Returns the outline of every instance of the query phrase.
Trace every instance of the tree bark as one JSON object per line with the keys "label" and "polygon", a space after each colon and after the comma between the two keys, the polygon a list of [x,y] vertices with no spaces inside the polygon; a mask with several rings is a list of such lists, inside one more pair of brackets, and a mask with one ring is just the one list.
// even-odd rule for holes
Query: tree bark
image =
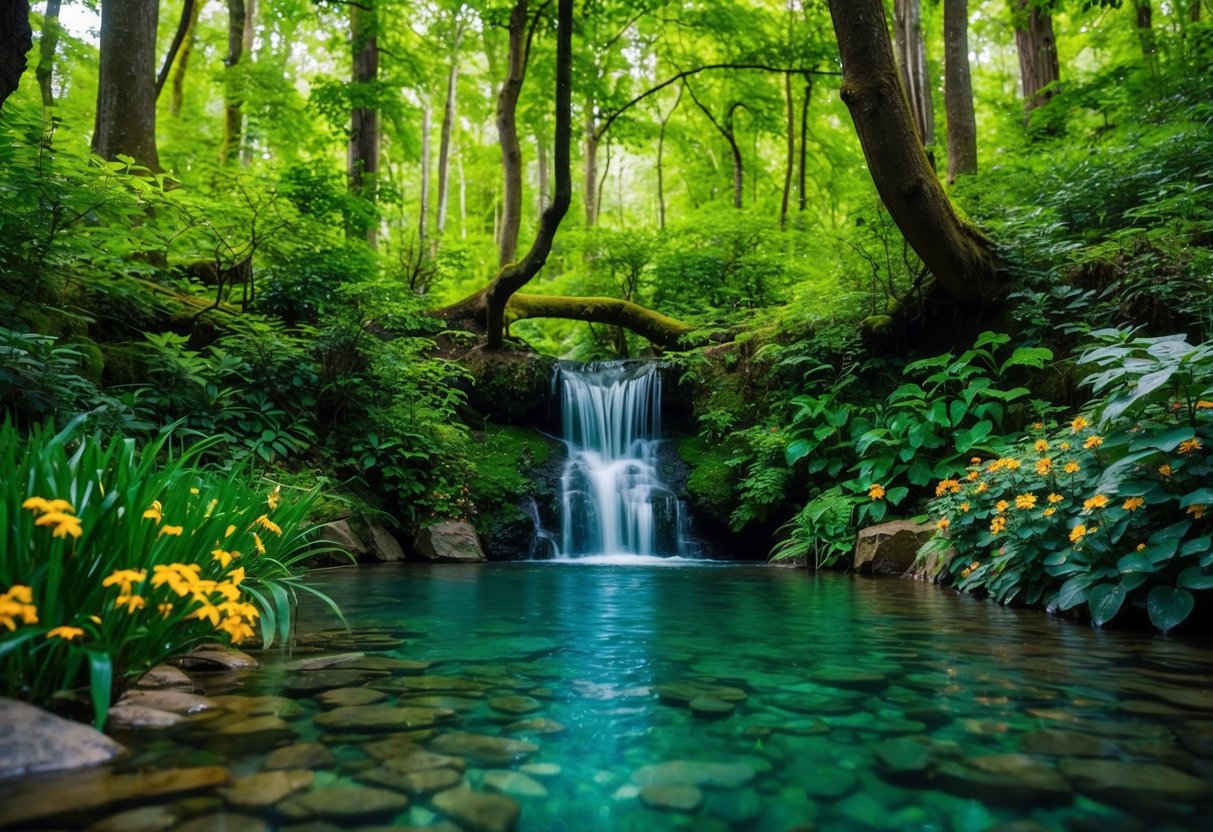
{"label": "tree bark", "polygon": [[809,109],[813,85],[812,76],[806,76],[806,80],[800,115],[799,164],[798,176],[799,180],[798,186],[798,211],[804,211],[807,207],[807,138]]}
{"label": "tree bark", "polygon": [[1153,18],[1150,0],[1134,0],[1134,5],[1136,28],[1138,38],[1143,55],[1143,59],[1152,77],[1158,78],[1158,65],[1157,42],[1152,23]]}
{"label": "tree bark", "polygon": [[684,87],[680,85],[676,99],[669,112],[660,118],[660,125],[658,139],[656,175],[657,173],[657,190],[659,214],[659,228],[664,229],[666,225],[666,210],[664,186],[664,173],[663,160],[664,144],[668,123],[680,104]]}
{"label": "tree bark", "polygon": [[[539,272],[550,253],[556,232],[570,205],[572,193],[570,163],[571,123],[572,55],[573,0],[558,0],[556,60],[554,152],[555,187],[552,205],[544,213],[531,248],[520,262],[505,265],[486,291],[486,307],[487,349],[500,349],[503,343],[504,313],[507,301]],[[518,0],[523,8],[525,21],[525,0]]]}
{"label": "tree bark", "polygon": [[548,191],[549,187],[547,148],[542,135],[536,135],[537,193],[537,214],[541,217],[548,204],[549,195]]}
{"label": "tree bark", "polygon": [[27,54],[32,48],[32,29],[29,22],[30,9],[28,0],[0,0],[0,106],[18,87],[20,78],[27,68]]}
{"label": "tree bark", "polygon": [[1055,94],[1054,84],[1059,80],[1059,61],[1050,13],[1030,0],[1011,0],[1025,111],[1029,117],[1033,110],[1045,103]]}
{"label": "tree bark", "polygon": [[156,117],[156,35],[158,16],[158,0],[103,0],[101,4],[100,57],[97,104],[92,149],[103,158],[112,159],[119,154],[129,155],[154,172],[160,169],[155,135]]}
{"label": "tree bark", "polygon": [[999,271],[992,243],[986,236],[958,216],[935,175],[919,137],[894,59],[881,0],[829,0],[829,7],[841,55],[843,71],[841,97],[851,113],[872,178],[885,205],[907,241],[934,276],[937,285],[950,300],[973,307],[995,298],[1001,291]]}
{"label": "tree bark", "polygon": [[438,167],[438,202],[436,224],[437,237],[441,238],[445,229],[449,195],[451,146],[455,120],[457,116],[457,85],[459,65],[459,51],[463,34],[463,27],[460,23],[456,30],[447,82],[447,87],[440,141]]}
{"label": "tree bark", "polygon": [[948,184],[953,183],[959,175],[975,173],[977,169],[977,136],[968,51],[968,0],[944,0],[945,94],[945,109],[947,122]]}
{"label": "tree bark", "polygon": [[556,318],[605,324],[629,330],[647,339],[660,348],[675,346],[680,338],[693,330],[693,326],[627,300],[607,297],[578,297],[524,294],[515,294],[510,300],[505,314],[510,321],[531,318]]}
{"label": "tree bark", "polygon": [[921,140],[926,147],[935,143],[933,107],[922,29],[920,0],[894,0],[894,29],[898,60],[902,81]]}
{"label": "tree bark", "polygon": [[[156,94],[158,99],[166,83],[173,65],[197,17],[195,0],[184,0],[181,16],[175,33],[156,79]],[[48,9],[51,2],[57,2],[57,0],[48,0]]]}
{"label": "tree bark", "polygon": [[185,78],[187,73],[189,60],[197,39],[197,24],[201,9],[205,4],[207,0],[198,0],[192,4],[192,12],[189,22],[187,33],[178,55],[172,75],[172,88],[170,102],[170,114],[174,117],[179,116],[183,105]]}
{"label": "tree bark", "polygon": [[785,75],[786,123],[786,159],[784,181],[780,213],[780,227],[785,229],[789,207],[795,158],[796,139],[795,124],[795,110],[791,79],[791,75]]}
{"label": "tree bark", "polygon": [[418,225],[418,239],[420,250],[424,250],[428,240],[428,218],[430,207],[431,173],[431,157],[432,107],[428,99],[423,103],[422,130],[421,174]]}
{"label": "tree bark", "polygon": [[585,217],[585,226],[590,229],[597,224],[598,202],[598,171],[597,158],[599,142],[599,136],[594,114],[592,98],[586,101],[584,153],[583,198]]}
{"label": "tree bark", "polygon": [[[347,174],[351,193],[371,203],[376,201],[378,175],[380,170],[380,122],[378,109],[374,107],[354,107],[351,112],[351,125],[347,153]],[[374,3],[367,5],[349,5],[352,60],[351,82],[358,85],[374,85],[378,80],[379,50],[377,41],[378,19]],[[374,249],[378,244],[378,222],[371,222],[366,231],[367,242]]]}
{"label": "tree bark", "polygon": [[224,134],[220,152],[220,161],[226,163],[234,161],[238,158],[243,130],[243,82],[239,77],[237,67],[243,55],[244,47],[244,32],[246,20],[246,11],[244,0],[227,0],[228,10],[228,52],[224,62],[225,67],[224,80]]}
{"label": "tree bark", "polygon": [[49,108],[54,106],[53,77],[53,69],[56,50],[61,34],[60,16],[61,0],[47,0],[41,37],[39,43],[39,59],[34,73],[39,84],[43,106]]}
{"label": "tree bark", "polygon": [[745,106],[740,102],[734,102],[730,107],[722,123],[715,118],[707,107],[699,100],[688,81],[685,85],[693,101],[704,114],[712,125],[726,140],[730,147],[733,166],[733,207],[740,210],[743,206],[744,186],[744,163],[741,150],[735,136],[734,119],[737,110]]}
{"label": "tree bark", "polygon": [[504,266],[515,260],[521,220],[522,202],[522,162],[521,149],[517,133],[516,114],[517,104],[525,78],[528,51],[528,0],[516,0],[509,19],[509,47],[507,61],[507,74],[498,95],[496,115],[496,122],[502,155],[504,185],[503,212],[499,241],[499,265]]}

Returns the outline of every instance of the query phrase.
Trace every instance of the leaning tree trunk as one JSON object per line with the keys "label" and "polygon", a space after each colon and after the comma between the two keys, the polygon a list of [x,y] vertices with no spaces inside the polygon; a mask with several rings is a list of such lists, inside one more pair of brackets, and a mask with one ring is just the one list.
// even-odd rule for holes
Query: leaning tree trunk
{"label": "leaning tree trunk", "polygon": [[0,0],[0,106],[17,89],[21,76],[27,68],[27,54],[32,48],[32,29],[29,22],[30,7],[27,0]]}
{"label": "leaning tree trunk", "polygon": [[[354,107],[351,112],[351,127],[347,150],[347,176],[351,193],[369,202],[375,202],[380,164],[380,135],[379,112],[375,107]],[[360,85],[372,85],[378,81],[379,50],[377,40],[378,21],[374,4],[362,5],[353,4],[349,7],[352,57],[351,82]],[[367,242],[373,249],[378,243],[378,223],[372,221],[365,230]]]}
{"label": "leaning tree trunk", "polygon": [[598,206],[598,166],[597,161],[599,142],[592,100],[587,100],[586,108],[584,155],[583,198],[586,228],[592,228],[597,224]]}
{"label": "leaning tree trunk", "polygon": [[448,74],[446,95],[440,139],[438,166],[438,198],[436,224],[436,236],[440,239],[445,229],[449,198],[450,168],[450,160],[453,130],[457,114],[457,88],[459,61],[459,50],[462,39],[463,31],[461,26],[456,32]]}
{"label": "leaning tree trunk", "polygon": [[1055,94],[1055,84],[1059,79],[1059,62],[1051,15],[1047,9],[1042,8],[1031,0],[1011,0],[1025,111],[1029,116],[1033,110],[1045,103]]}
{"label": "leaning tree trunk", "polygon": [[948,183],[953,183],[959,175],[975,173],[977,169],[977,146],[975,117],[968,51],[968,0],[944,0],[945,92],[945,107],[947,122]]}
{"label": "leaning tree trunk", "polygon": [[1159,73],[1157,47],[1157,41],[1153,27],[1153,21],[1152,6],[1149,0],[1134,0],[1134,5],[1136,29],[1139,42],[1143,55],[1143,59],[1151,76],[1157,78]]}
{"label": "leaning tree trunk", "polygon": [[959,217],[935,175],[918,134],[894,59],[881,0],[828,0],[842,61],[843,75],[841,97],[851,113],[872,178],[885,205],[907,241],[935,277],[937,285],[949,299],[964,305],[978,305],[995,297],[1000,291],[998,268],[991,240]]}
{"label": "leaning tree trunk", "polygon": [[53,77],[53,70],[55,55],[62,31],[60,21],[61,0],[48,0],[45,8],[42,33],[39,44],[39,59],[34,73],[39,84],[43,106],[49,108],[54,106]]}
{"label": "leaning tree trunk", "polygon": [[[193,0],[185,0],[177,28],[156,79],[156,90],[157,98],[161,94],[166,83],[173,65],[197,20],[197,3]],[[48,0],[48,6],[52,0]]]}
{"label": "leaning tree trunk", "polygon": [[[518,101],[525,78],[527,57],[528,0],[517,0],[512,10],[509,21],[509,43],[507,74],[498,95],[496,121],[502,154],[504,185],[503,214],[499,240],[499,265],[504,267],[515,260],[522,210],[522,154],[517,132],[516,112]],[[490,342],[493,336],[490,330]]]}
{"label": "leaning tree trunk", "polygon": [[156,35],[159,5],[157,0],[102,0],[101,11],[98,95],[92,148],[95,153],[109,160],[120,154],[128,155],[152,170],[160,170],[155,134],[156,120]]}
{"label": "leaning tree trunk", "polygon": [[659,213],[659,228],[663,230],[666,226],[666,205],[664,183],[664,170],[663,161],[665,137],[670,119],[676,111],[680,103],[684,87],[680,85],[676,99],[670,111],[660,118],[660,125],[658,139],[656,164],[658,205]]}
{"label": "leaning tree trunk", "polygon": [[807,207],[807,155],[808,117],[813,86],[812,76],[806,75],[806,80],[800,113],[800,129],[798,171],[798,210],[804,212]]}
{"label": "leaning tree trunk", "polygon": [[536,198],[537,214],[541,217],[547,206],[549,199],[549,183],[547,149],[543,136],[539,133],[536,137],[536,167],[537,191]]}
{"label": "leaning tree trunk", "polygon": [[786,161],[780,215],[780,228],[786,227],[787,216],[789,207],[795,157],[796,136],[795,129],[795,110],[791,77],[790,73],[785,75],[786,123]]}
{"label": "leaning tree trunk", "polygon": [[920,0],[895,0],[894,7],[895,22],[894,27],[898,60],[902,81],[920,137],[924,145],[931,146],[935,143],[933,105],[926,61],[926,55],[922,29]]}
{"label": "leaning tree trunk", "polygon": [[219,158],[223,162],[232,162],[238,158],[243,130],[243,83],[239,76],[237,67],[244,53],[244,32],[246,21],[246,11],[244,0],[228,0],[228,54],[224,61],[224,133]]}
{"label": "leaning tree trunk", "polygon": [[176,117],[180,115],[183,104],[185,80],[187,74],[189,61],[197,39],[197,25],[200,12],[206,0],[198,0],[190,4],[190,13],[186,34],[175,63],[172,75],[172,88],[170,100],[170,115]]}
{"label": "leaning tree trunk", "polygon": [[[570,164],[573,0],[558,0],[558,13],[556,59],[554,154],[555,185],[552,205],[545,211],[531,248],[521,262],[506,264],[486,291],[487,349],[500,349],[503,343],[505,307],[510,298],[539,272],[550,253],[556,232],[570,205],[572,192]],[[522,21],[525,21],[525,0],[518,0],[523,9]]]}
{"label": "leaning tree trunk", "polygon": [[432,107],[430,102],[427,98],[423,104],[422,127],[421,179],[420,184],[418,224],[418,240],[419,252],[424,251],[428,241],[428,217],[430,209],[431,174],[431,159]]}

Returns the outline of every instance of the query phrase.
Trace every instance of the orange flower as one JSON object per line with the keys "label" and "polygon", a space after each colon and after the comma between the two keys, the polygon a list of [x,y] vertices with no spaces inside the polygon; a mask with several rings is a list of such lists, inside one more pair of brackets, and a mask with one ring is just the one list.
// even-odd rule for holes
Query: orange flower
{"label": "orange flower", "polygon": [[1208,409],[1213,409],[1213,401],[1205,400],[1200,400],[1196,403],[1195,407],[1197,410]]}
{"label": "orange flower", "polygon": [[1056,513],[1056,508],[1050,507],[1043,510],[1043,517],[1049,517]]}
{"label": "orange flower", "polygon": [[976,488],[976,493],[980,494],[986,492],[988,488],[988,484],[985,482],[979,482]]}
{"label": "orange flower", "polygon": [[69,641],[84,636],[84,629],[77,627],[64,625],[54,628],[47,632],[46,638],[58,638]]}
{"label": "orange flower", "polygon": [[1035,507],[1037,500],[1035,495],[1030,493],[1027,493],[1016,496],[1016,509],[1029,510]]}
{"label": "orange flower", "polygon": [[1100,447],[1103,443],[1103,438],[1097,435],[1090,435],[1085,441],[1083,447],[1087,450],[1091,450]]}
{"label": "orange flower", "polygon": [[1066,463],[1063,469],[1065,473],[1070,474],[1076,473],[1081,470],[1081,466],[1075,461],[1071,461]]}
{"label": "orange flower", "polygon": [[1036,471],[1039,476],[1044,477],[1048,476],[1050,474],[1052,466],[1052,458],[1045,457],[1038,460],[1035,464]]}
{"label": "orange flower", "polygon": [[1052,504],[1058,503],[1064,500],[1064,498],[1062,495],[1055,493],[1050,493],[1047,497],[1047,501]]}
{"label": "orange flower", "polygon": [[1004,500],[1000,500],[995,504],[996,511],[1000,514],[1004,513],[1010,505],[1009,501]]}
{"label": "orange flower", "polygon": [[961,485],[957,480],[951,479],[946,479],[939,482],[935,492],[936,496],[942,496],[947,492],[956,493],[961,490]]}
{"label": "orange flower", "polygon": [[1006,518],[998,516],[993,518],[990,525],[991,534],[996,536],[1005,530],[1006,526]]}
{"label": "orange flower", "polygon": [[182,526],[165,525],[160,528],[158,535],[181,536],[184,530]]}
{"label": "orange flower", "polygon": [[873,484],[869,489],[868,493],[871,500],[877,500],[885,498],[886,493],[885,489],[879,484]]}
{"label": "orange flower", "polygon": [[1079,524],[1072,529],[1069,536],[1070,541],[1076,545],[1079,545],[1088,532],[1087,528],[1083,524]]}
{"label": "orange flower", "polygon": [[1101,494],[1084,501],[1083,512],[1089,512],[1095,509],[1102,509],[1106,507],[1108,503],[1108,498]]}
{"label": "orange flower", "polygon": [[1038,439],[1034,444],[1034,449],[1038,452],[1043,454],[1049,450],[1049,444],[1047,440],[1043,439]]}
{"label": "orange flower", "polygon": [[1170,477],[1173,472],[1172,466],[1168,463],[1163,463],[1165,464],[1160,465],[1157,470],[1160,475],[1164,477]]}
{"label": "orange flower", "polygon": [[1086,428],[1089,427],[1089,423],[1087,419],[1081,416],[1078,416],[1071,422],[1072,432],[1077,433]]}
{"label": "orange flower", "polygon": [[979,478],[980,474],[978,470],[972,470],[967,473],[966,479],[971,482],[976,480]]}
{"label": "orange flower", "polygon": [[959,507],[963,513],[967,513],[971,509],[970,503],[966,501],[961,503]]}
{"label": "orange flower", "polygon": [[1139,496],[1133,496],[1126,499],[1122,506],[1123,509],[1131,512],[1145,505],[1145,499]]}
{"label": "orange flower", "polygon": [[945,517],[940,519],[936,524],[939,531],[946,531],[950,525],[950,519]]}
{"label": "orange flower", "polygon": [[1186,509],[1186,513],[1191,514],[1194,519],[1202,519],[1206,506],[1202,504],[1193,504]]}
{"label": "orange flower", "polygon": [[1186,455],[1201,449],[1202,445],[1199,439],[1193,438],[1194,439],[1187,440],[1181,443],[1178,448],[1178,453],[1182,455]]}

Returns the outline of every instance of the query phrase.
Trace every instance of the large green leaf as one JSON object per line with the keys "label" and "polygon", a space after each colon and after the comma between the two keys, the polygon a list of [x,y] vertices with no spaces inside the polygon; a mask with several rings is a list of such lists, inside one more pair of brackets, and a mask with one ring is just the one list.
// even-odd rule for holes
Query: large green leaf
{"label": "large green leaf", "polygon": [[1125,591],[1120,585],[1101,583],[1091,588],[1088,598],[1088,602],[1092,619],[1097,626],[1101,626],[1114,618],[1119,611],[1125,598]]}
{"label": "large green leaf", "polygon": [[1059,589],[1056,599],[1056,607],[1061,610],[1066,610],[1088,601],[1089,588],[1096,578],[1092,575],[1085,574],[1069,578]]}
{"label": "large green leaf", "polygon": [[1052,360],[1053,354],[1050,349],[1042,347],[1019,347],[1013,353],[1001,366],[1000,372],[1005,373],[1009,368],[1017,366],[1025,366],[1039,369],[1044,367],[1046,361]]}
{"label": "large green leaf", "polygon": [[1191,439],[1196,435],[1193,427],[1184,427],[1176,427],[1157,434],[1141,437],[1133,440],[1130,445],[1130,451],[1137,451],[1149,449],[1154,449],[1169,453],[1174,450],[1183,442]]}
{"label": "large green leaf", "polygon": [[1147,600],[1147,608],[1150,620],[1156,627],[1164,632],[1168,632],[1187,618],[1194,608],[1194,599],[1190,592],[1185,589],[1165,586],[1156,586],[1149,594]]}
{"label": "large green leaf", "polygon": [[1200,567],[1189,567],[1181,572],[1177,580],[1177,586],[1180,587],[1193,590],[1204,590],[1213,589],[1213,575],[1205,574]]}

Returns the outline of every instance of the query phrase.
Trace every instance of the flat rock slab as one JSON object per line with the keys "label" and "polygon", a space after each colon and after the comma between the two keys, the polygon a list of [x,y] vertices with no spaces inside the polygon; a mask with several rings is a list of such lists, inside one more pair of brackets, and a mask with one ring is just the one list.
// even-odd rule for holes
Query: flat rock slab
{"label": "flat rock slab", "polygon": [[292,795],[310,788],[315,780],[314,772],[299,770],[282,770],[278,771],[266,771],[237,779],[232,786],[223,791],[223,797],[230,806],[237,809],[256,811],[265,809],[278,803]]}
{"label": "flat rock slab", "polygon": [[533,718],[512,723],[504,727],[505,732],[514,733],[525,733],[542,735],[563,733],[566,729],[565,725],[556,721],[544,718]]}
{"label": "flat rock slab", "polygon": [[512,695],[489,698],[486,702],[492,710],[515,716],[533,712],[541,709],[542,705],[539,701],[529,696]]}
{"label": "flat rock slab", "polygon": [[1108,740],[1080,732],[1058,729],[1040,729],[1025,734],[1019,739],[1018,748],[1022,753],[1061,757],[1080,757],[1119,758],[1120,754],[1117,745]]}
{"label": "flat rock slab", "polygon": [[0,780],[22,777],[31,774],[97,766],[111,761],[126,753],[123,746],[88,726],[58,717],[31,705],[7,698],[0,698],[0,771]]}
{"label": "flat rock slab", "polygon": [[702,791],[697,787],[690,785],[649,785],[641,788],[639,792],[639,798],[644,805],[654,809],[684,812],[694,812],[702,805],[704,798]]}
{"label": "flat rock slab", "polygon": [[214,832],[218,830],[225,832],[267,832],[269,826],[263,819],[243,814],[219,812],[204,815],[191,819],[174,827],[172,832]]}
{"label": "flat rock slab", "polygon": [[316,725],[329,730],[344,731],[385,731],[428,727],[441,720],[454,716],[454,711],[437,708],[400,707],[389,705],[365,705],[359,706],[340,707],[318,715],[314,721]]}
{"label": "flat rock slab", "polygon": [[128,705],[137,705],[183,715],[193,714],[208,710],[216,709],[220,706],[213,699],[190,692],[170,689],[145,690],[133,689],[123,694],[117,702],[117,706]]}
{"label": "flat rock slab", "polygon": [[119,812],[87,827],[87,832],[165,832],[177,823],[177,814],[172,807],[158,805],[137,808]]}
{"label": "flat rock slab", "polygon": [[184,795],[229,784],[232,779],[227,769],[218,765],[183,769],[168,769],[145,773],[114,775],[103,772],[93,772],[41,782],[24,790],[20,800],[7,800],[0,804],[0,827],[29,827],[37,822],[64,815],[95,815],[99,810],[132,802]]}
{"label": "flat rock slab", "polygon": [[652,785],[684,785],[722,789],[735,789],[750,783],[756,776],[756,769],[746,762],[719,762],[684,760],[675,760],[640,767],[633,773],[632,782],[641,787]]}
{"label": "flat rock slab", "polygon": [[746,692],[740,688],[683,681],[658,685],[653,689],[661,701],[677,704],[688,705],[692,700],[702,697],[709,697],[728,702],[740,702],[747,698]]}
{"label": "flat rock slab", "polygon": [[880,690],[888,685],[888,677],[883,673],[837,668],[820,670],[812,673],[813,680],[827,685],[864,690]]}
{"label": "flat rock slab", "polygon": [[370,686],[378,690],[390,692],[444,693],[459,692],[482,692],[492,686],[485,682],[464,677],[435,675],[419,675],[417,676],[405,676],[375,681]]}
{"label": "flat rock slab", "polygon": [[277,805],[277,812],[287,819],[300,821],[314,819],[327,820],[338,824],[380,820],[390,818],[408,808],[409,800],[405,795],[390,790],[366,787],[360,788],[331,787],[318,789],[289,798]]}
{"label": "flat rock slab", "polygon": [[200,649],[173,660],[174,664],[186,669],[205,672],[212,671],[250,670],[259,667],[258,662],[250,655],[240,650],[233,648],[225,649],[216,647],[212,649]]}
{"label": "flat rock slab", "polygon": [[239,718],[217,729],[217,733],[225,738],[238,738],[248,741],[257,741],[261,742],[292,738],[296,735],[295,730],[285,721],[279,717],[271,715],[259,715]]}
{"label": "flat rock slab", "polygon": [[167,664],[162,664],[154,667],[136,681],[136,688],[147,689],[173,689],[196,692],[197,687],[193,680],[181,669],[175,666]]}
{"label": "flat rock slab", "polygon": [[129,703],[125,704],[120,703],[115,705],[108,711],[106,726],[113,731],[156,729],[165,729],[175,727],[187,721],[186,717],[180,714],[147,706]]}
{"label": "flat rock slab", "polygon": [[1099,800],[1123,806],[1154,806],[1175,801],[1196,802],[1213,795],[1213,784],[1171,767],[1158,764],[1085,759],[1061,759],[1059,767],[1077,789]]}
{"label": "flat rock slab", "polygon": [[379,656],[363,658],[347,666],[352,669],[375,671],[385,671],[399,675],[421,674],[433,666],[434,662]]}
{"label": "flat rock slab", "polygon": [[328,747],[320,743],[298,743],[278,748],[268,754],[263,763],[263,770],[322,769],[336,765],[336,759]]}
{"label": "flat rock slab", "polygon": [[1073,800],[1073,792],[1067,779],[1055,769],[1033,757],[1021,754],[1002,754],[969,758],[960,762],[942,764],[937,770],[932,782],[944,791],[978,799],[992,805],[1003,806],[1042,805],[1063,805]]}
{"label": "flat rock slab", "polygon": [[857,777],[852,773],[843,769],[818,767],[813,770],[812,777],[805,777],[804,790],[807,795],[815,800],[830,801],[838,800],[855,790],[859,784]]}
{"label": "flat rock slab", "polygon": [[394,755],[382,761],[388,770],[407,773],[444,768],[448,768],[462,773],[466,768],[466,762],[462,757],[434,753],[417,747],[410,751]]}
{"label": "flat rock slab", "polygon": [[696,716],[708,719],[722,718],[731,715],[735,709],[735,704],[710,696],[700,696],[690,700],[689,705],[691,712]]}
{"label": "flat rock slab", "polygon": [[379,703],[387,699],[388,694],[363,687],[353,687],[351,688],[339,688],[322,692],[314,697],[317,702],[327,707],[365,706]]}
{"label": "flat rock slab", "polygon": [[470,832],[513,832],[522,814],[518,803],[508,796],[476,793],[466,788],[457,788],[438,793],[432,800],[434,807]]}
{"label": "flat rock slab", "polygon": [[516,771],[489,770],[483,774],[483,784],[487,790],[509,795],[518,798],[544,798],[548,796],[548,790],[543,784],[526,774]]}
{"label": "flat rock slab", "polygon": [[304,708],[295,700],[280,696],[262,696],[223,695],[210,697],[223,708],[229,712],[246,716],[274,716],[288,720],[304,715]]}
{"label": "flat rock slab", "polygon": [[302,671],[288,678],[282,688],[285,693],[297,695],[309,695],[333,689],[356,686],[368,681],[376,676],[372,672],[340,668],[309,671]]}
{"label": "flat rock slab", "polygon": [[337,668],[350,669],[349,665],[366,657],[364,652],[346,652],[343,653],[299,659],[286,663],[285,668],[289,671],[295,672],[302,671],[317,671]]}
{"label": "flat rock slab", "polygon": [[469,733],[458,732],[442,734],[432,740],[429,747],[435,752],[462,757],[485,765],[508,765],[534,755],[540,749],[535,744],[519,740]]}
{"label": "flat rock slab", "polygon": [[463,782],[463,774],[450,768],[438,768],[407,772],[385,769],[371,769],[354,776],[361,782],[390,789],[414,796],[428,795],[458,787]]}

